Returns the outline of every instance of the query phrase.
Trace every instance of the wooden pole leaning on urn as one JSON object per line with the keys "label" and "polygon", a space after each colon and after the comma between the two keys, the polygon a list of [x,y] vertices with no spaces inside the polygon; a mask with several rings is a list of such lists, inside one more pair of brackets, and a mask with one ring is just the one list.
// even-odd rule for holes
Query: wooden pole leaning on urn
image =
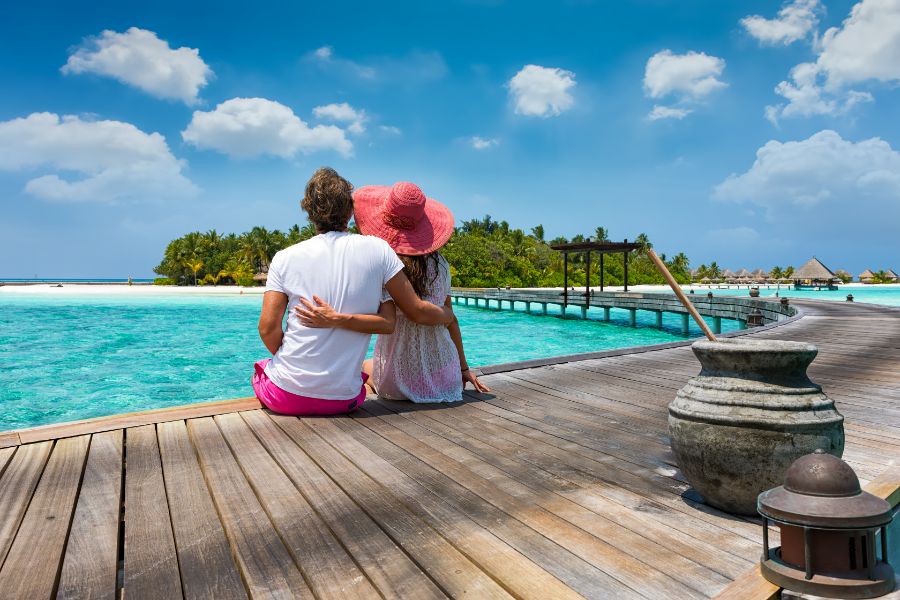
{"label": "wooden pole leaning on urn", "polygon": [[656,254],[651,248],[644,250],[648,256],[654,263],[657,268],[661,273],[677,297],[694,319],[709,340],[715,342],[717,338],[693,305],[686,296],[680,286],[669,271],[665,264]]}

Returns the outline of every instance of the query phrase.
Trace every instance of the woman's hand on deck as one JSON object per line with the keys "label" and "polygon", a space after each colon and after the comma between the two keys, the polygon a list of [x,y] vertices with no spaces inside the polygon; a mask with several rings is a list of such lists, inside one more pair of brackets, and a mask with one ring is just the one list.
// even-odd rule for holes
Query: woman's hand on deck
{"label": "woman's hand on deck", "polygon": [[294,307],[295,313],[303,326],[314,328],[335,328],[340,326],[341,322],[344,318],[344,315],[336,311],[327,303],[317,296],[313,295],[313,299],[314,303],[304,298],[300,298],[300,304]]}
{"label": "woman's hand on deck", "polygon": [[467,383],[471,383],[475,390],[480,393],[487,393],[491,391],[486,385],[482,384],[471,369],[465,369],[462,373],[463,390],[465,388]]}

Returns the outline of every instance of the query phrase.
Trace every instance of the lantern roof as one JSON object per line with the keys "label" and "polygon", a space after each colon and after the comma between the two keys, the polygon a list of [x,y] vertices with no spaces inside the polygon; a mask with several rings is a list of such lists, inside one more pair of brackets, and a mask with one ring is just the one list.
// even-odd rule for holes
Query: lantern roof
{"label": "lantern roof", "polygon": [[839,458],[820,450],[797,459],[787,470],[784,485],[761,493],[758,500],[758,510],[763,516],[778,522],[825,529],[861,529],[879,527],[891,522],[891,505],[886,501],[861,490],[858,478],[850,466]]}

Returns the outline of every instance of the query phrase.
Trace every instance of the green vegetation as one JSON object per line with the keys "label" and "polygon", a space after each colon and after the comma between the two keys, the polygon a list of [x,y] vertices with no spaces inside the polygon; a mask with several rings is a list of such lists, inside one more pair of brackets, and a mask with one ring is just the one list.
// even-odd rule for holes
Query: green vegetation
{"label": "green vegetation", "polygon": [[876,284],[897,284],[898,280],[889,275],[887,271],[883,270],[874,271],[871,283]]}
{"label": "green vegetation", "polygon": [[[450,264],[454,285],[464,287],[561,287],[564,280],[562,254],[551,249],[550,245],[589,240],[585,235],[577,235],[571,239],[560,237],[546,242],[543,225],[537,225],[526,234],[522,229],[512,229],[506,221],[496,222],[489,215],[481,219],[465,220],[442,251]],[[302,228],[295,225],[285,232],[258,227],[240,235],[222,235],[215,231],[189,233],[169,243],[155,272],[179,285],[212,285],[225,284],[254,285],[254,274],[266,271],[276,251],[314,236],[316,231],[308,224]],[[629,256],[629,284],[664,284],[664,280],[647,257],[638,250]],[[608,285],[622,285],[624,271],[623,256],[617,253],[604,256],[604,282]],[[572,254],[569,258],[569,285],[585,285],[586,266],[584,254]],[[688,257],[680,252],[670,260],[661,254],[678,282],[690,283]],[[593,285],[600,285],[599,255],[592,254],[590,279]],[[590,239],[608,241],[606,228],[597,227]],[[634,241],[644,248],[653,247],[646,235],[640,234]]]}

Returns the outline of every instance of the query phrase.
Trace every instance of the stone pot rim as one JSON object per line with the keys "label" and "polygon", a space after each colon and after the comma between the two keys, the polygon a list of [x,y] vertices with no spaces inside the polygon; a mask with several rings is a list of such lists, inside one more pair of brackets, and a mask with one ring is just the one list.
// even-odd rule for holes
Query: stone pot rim
{"label": "stone pot rim", "polygon": [[692,347],[695,351],[740,354],[762,354],[792,352],[807,352],[818,353],[816,345],[806,342],[779,340],[760,340],[737,338],[720,338],[716,341],[700,340],[693,343]]}

